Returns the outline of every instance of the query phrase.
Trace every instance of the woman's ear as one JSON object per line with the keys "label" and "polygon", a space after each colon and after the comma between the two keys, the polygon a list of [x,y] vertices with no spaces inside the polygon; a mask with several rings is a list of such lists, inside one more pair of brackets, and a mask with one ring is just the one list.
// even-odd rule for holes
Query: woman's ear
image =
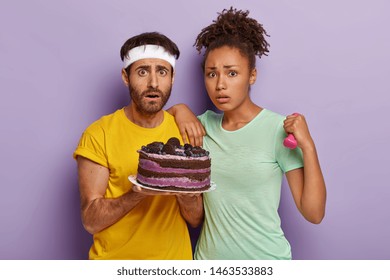
{"label": "woman's ear", "polygon": [[250,74],[249,83],[251,85],[253,85],[255,83],[257,76],[257,69],[255,68],[253,68]]}
{"label": "woman's ear", "polygon": [[128,87],[129,83],[129,79],[127,74],[126,69],[122,68],[122,75],[121,73],[122,79],[123,81],[126,86]]}

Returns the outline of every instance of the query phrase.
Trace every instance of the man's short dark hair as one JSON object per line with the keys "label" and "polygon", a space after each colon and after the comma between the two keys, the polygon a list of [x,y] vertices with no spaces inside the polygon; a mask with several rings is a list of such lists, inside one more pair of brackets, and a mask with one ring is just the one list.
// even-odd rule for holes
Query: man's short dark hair
{"label": "man's short dark hair", "polygon": [[[164,35],[160,33],[156,32],[147,32],[135,36],[130,38],[125,42],[121,48],[120,52],[120,56],[123,62],[128,52],[128,51],[136,47],[150,44],[151,45],[157,45],[163,47],[168,53],[172,55],[177,59],[179,58],[180,52],[176,44],[170,39]],[[126,69],[128,73],[128,71],[130,66]]]}

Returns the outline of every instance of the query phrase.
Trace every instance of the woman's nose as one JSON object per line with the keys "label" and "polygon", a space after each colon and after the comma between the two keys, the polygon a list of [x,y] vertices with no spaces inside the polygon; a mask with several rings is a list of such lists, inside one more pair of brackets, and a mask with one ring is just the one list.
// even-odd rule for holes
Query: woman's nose
{"label": "woman's nose", "polygon": [[226,89],[226,84],[224,78],[221,76],[220,76],[217,81],[217,88],[215,89],[220,90]]}

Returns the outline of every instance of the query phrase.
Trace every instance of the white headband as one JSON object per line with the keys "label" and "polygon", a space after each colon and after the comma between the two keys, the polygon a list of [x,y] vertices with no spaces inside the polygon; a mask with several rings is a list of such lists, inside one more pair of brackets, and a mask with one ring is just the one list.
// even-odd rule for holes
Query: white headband
{"label": "white headband", "polygon": [[154,45],[143,45],[130,49],[124,59],[124,68],[126,68],[134,62],[142,59],[151,58],[156,58],[164,60],[170,63],[173,68],[175,67],[175,61],[176,61],[175,57],[166,51],[162,46]]}

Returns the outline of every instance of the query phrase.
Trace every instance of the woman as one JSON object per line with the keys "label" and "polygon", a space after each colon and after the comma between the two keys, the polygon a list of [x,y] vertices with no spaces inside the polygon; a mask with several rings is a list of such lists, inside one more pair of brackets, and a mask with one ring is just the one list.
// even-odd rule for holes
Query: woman
{"label": "woman", "polygon": [[[195,46],[198,51],[205,49],[203,66],[205,86],[209,97],[221,114],[208,111],[199,117],[207,133],[203,140],[203,147],[211,152],[212,164],[211,178],[218,185],[216,190],[204,194],[205,220],[196,248],[195,259],[291,259],[291,248],[282,230],[278,212],[283,173],[286,177],[296,206],[305,219],[316,224],[321,222],[325,214],[326,190],[314,143],[303,115],[291,115],[286,118],[254,103],[249,94],[251,85],[255,83],[257,75],[255,63],[257,58],[267,54],[269,45],[265,39],[267,35],[261,24],[254,19],[248,17],[249,12],[231,8],[222,11],[214,22],[202,30],[196,39]],[[282,144],[287,132],[293,134],[298,144],[298,149],[288,149]],[[179,111],[178,107],[172,111]]]}

